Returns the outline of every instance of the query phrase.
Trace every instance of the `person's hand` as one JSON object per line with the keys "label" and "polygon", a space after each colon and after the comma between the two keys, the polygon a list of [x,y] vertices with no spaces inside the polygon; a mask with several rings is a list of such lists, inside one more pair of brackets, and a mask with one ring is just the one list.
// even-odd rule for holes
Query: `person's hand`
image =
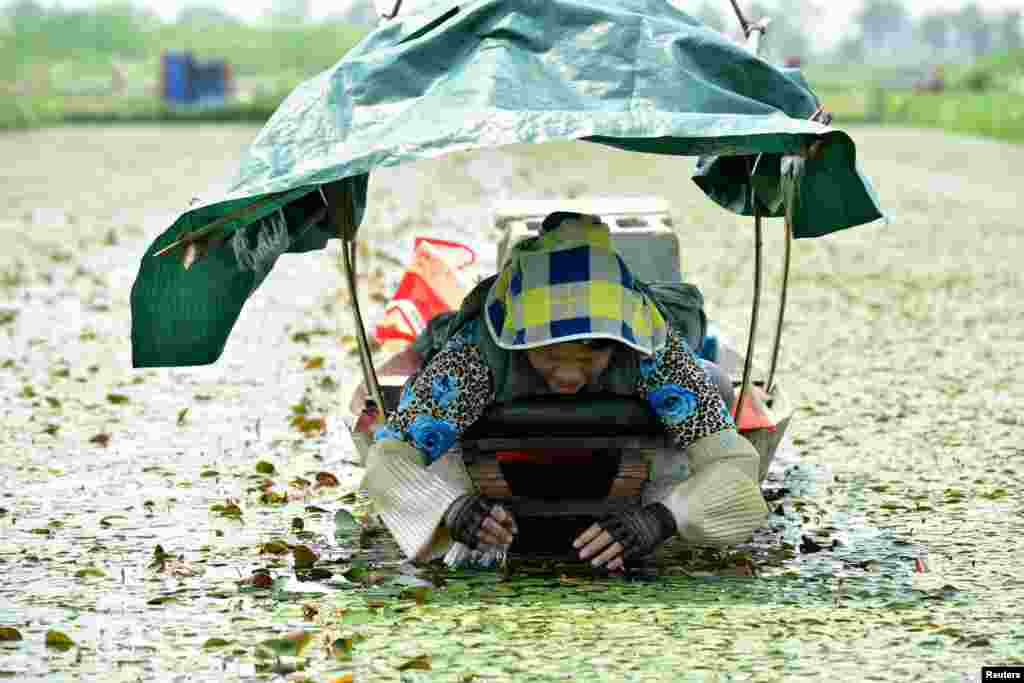
{"label": "person's hand", "polygon": [[604,519],[592,525],[575,539],[573,547],[580,550],[579,556],[582,561],[593,557],[592,566],[597,567],[607,564],[607,570],[618,571],[624,568],[624,560],[648,554],[678,531],[675,520],[669,510],[661,503],[654,503],[643,508],[627,511]]}
{"label": "person's hand", "polygon": [[456,499],[449,507],[445,515],[445,525],[453,539],[464,544],[470,548],[476,548],[478,544],[499,545],[510,545],[518,532],[518,528],[512,515],[501,506],[479,494],[467,494]]}

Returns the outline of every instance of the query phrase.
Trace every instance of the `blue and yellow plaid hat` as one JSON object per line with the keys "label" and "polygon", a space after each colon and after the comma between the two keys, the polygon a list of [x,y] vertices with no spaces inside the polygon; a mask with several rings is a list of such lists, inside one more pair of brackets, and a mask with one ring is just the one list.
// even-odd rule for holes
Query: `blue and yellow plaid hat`
{"label": "blue and yellow plaid hat", "polygon": [[509,261],[488,293],[485,306],[487,325],[498,347],[511,350],[523,350],[563,342],[608,339],[620,342],[645,354],[652,354],[665,344],[667,324],[655,305],[634,286],[633,276],[613,246],[609,228],[596,217],[558,212],[544,221],[544,230],[540,236],[523,242],[512,251]]}

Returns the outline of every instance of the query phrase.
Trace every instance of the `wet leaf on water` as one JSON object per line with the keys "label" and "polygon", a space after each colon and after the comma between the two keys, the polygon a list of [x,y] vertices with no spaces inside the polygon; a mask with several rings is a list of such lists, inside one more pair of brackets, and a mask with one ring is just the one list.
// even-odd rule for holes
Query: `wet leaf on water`
{"label": "wet leaf on water", "polygon": [[108,402],[114,405],[121,405],[126,404],[130,402],[130,398],[128,396],[121,394],[111,393],[106,396]]}
{"label": "wet leaf on water", "polygon": [[273,475],[276,471],[275,466],[271,463],[267,461],[258,461],[255,467],[256,472],[261,474],[268,475]]}
{"label": "wet leaf on water", "polygon": [[54,409],[59,409],[63,406],[60,400],[56,398],[48,395],[45,399],[49,406]]}
{"label": "wet leaf on water", "polygon": [[262,642],[257,646],[257,656],[283,657],[285,656],[300,657],[313,638],[311,633],[300,630],[286,634],[283,638],[270,639]]}
{"label": "wet leaf on water", "polygon": [[193,396],[194,400],[201,402],[205,402],[212,401],[215,397],[209,394],[204,394],[200,393]]}
{"label": "wet leaf on water", "polygon": [[344,661],[351,659],[354,647],[354,639],[350,637],[341,637],[333,640],[329,645],[329,653],[333,658]]}
{"label": "wet leaf on water", "polygon": [[15,310],[0,310],[0,325],[4,325],[13,323],[18,317],[19,311]]}
{"label": "wet leaf on water", "polygon": [[51,436],[55,436],[60,430],[60,425],[50,423],[45,426],[43,430],[44,433]]}
{"label": "wet leaf on water", "polygon": [[290,423],[296,430],[307,436],[314,436],[326,433],[326,419],[322,417],[311,418],[299,413],[291,418]]}
{"label": "wet leaf on water", "polygon": [[431,670],[431,655],[423,654],[408,660],[401,664],[396,668],[400,671],[413,670],[422,670],[427,671]]}
{"label": "wet leaf on water", "polygon": [[273,579],[271,575],[264,571],[258,571],[253,573],[250,577],[238,581],[239,587],[244,588],[246,587],[260,589],[270,589],[273,585]]}
{"label": "wet leaf on water", "polygon": [[189,406],[178,411],[176,421],[176,425],[180,427],[184,426],[187,422],[188,415],[190,411]]}
{"label": "wet leaf on water", "polygon": [[289,497],[287,493],[279,492],[268,489],[262,492],[259,498],[259,503],[267,505],[286,505],[289,501]]}
{"label": "wet leaf on water", "polygon": [[147,600],[146,604],[152,606],[161,606],[165,604],[176,602],[178,601],[178,597],[171,595],[163,595],[165,596],[160,596]]}
{"label": "wet leaf on water", "polygon": [[89,443],[97,445],[104,448],[108,447],[111,440],[111,435],[108,433],[99,433],[89,439]]}
{"label": "wet leaf on water", "polygon": [[48,630],[45,636],[45,643],[47,647],[62,651],[66,651],[75,645],[74,641],[70,639],[67,635],[59,631],[53,630]]}
{"label": "wet leaf on water", "polygon": [[291,528],[295,531],[302,531],[304,528],[304,522],[301,517],[296,517],[292,519]]}
{"label": "wet leaf on water", "polygon": [[352,534],[360,530],[361,526],[351,512],[343,508],[339,508],[335,513],[334,519],[335,525],[335,535],[340,536]]}
{"label": "wet leaf on water", "polygon": [[216,504],[210,507],[210,511],[226,518],[240,520],[243,514],[241,509],[236,501],[229,499],[223,504]]}
{"label": "wet leaf on water", "polygon": [[95,567],[86,567],[75,572],[76,578],[106,578],[106,573],[102,569]]}
{"label": "wet leaf on water", "polygon": [[312,567],[319,558],[311,549],[304,545],[298,545],[291,548],[294,560],[294,566],[298,569]]}
{"label": "wet leaf on water", "polygon": [[999,500],[1004,498],[1008,496],[1009,494],[1007,490],[1003,488],[997,488],[992,491],[987,493],[981,494],[981,497],[988,500]]}
{"label": "wet leaf on water", "polygon": [[322,369],[324,365],[325,360],[323,356],[304,357],[304,365],[305,369],[309,370],[318,369]]}
{"label": "wet leaf on water", "polygon": [[38,535],[45,535],[47,536],[52,534],[52,530],[48,528],[42,527],[44,528],[34,528],[30,530],[30,533]]}
{"label": "wet leaf on water", "polygon": [[107,515],[100,519],[99,523],[101,527],[108,528],[112,526],[115,521],[127,521],[129,518],[123,515],[118,515]]}
{"label": "wet leaf on water", "polygon": [[336,476],[331,473],[324,471],[316,473],[316,482],[318,486],[323,488],[336,487],[339,485],[339,481]]}
{"label": "wet leaf on water", "polygon": [[259,551],[261,554],[282,555],[290,552],[291,548],[288,544],[282,541],[271,541],[259,545]]}
{"label": "wet leaf on water", "polygon": [[34,399],[37,395],[34,389],[30,385],[26,385],[18,395],[22,398],[27,399]]}
{"label": "wet leaf on water", "polygon": [[205,469],[200,472],[200,478],[210,478],[217,477],[221,474],[217,470],[209,469]]}
{"label": "wet leaf on water", "polygon": [[210,638],[205,641],[202,646],[203,649],[215,649],[227,646],[235,642],[234,641],[213,637],[215,638]]}
{"label": "wet leaf on water", "polygon": [[0,642],[14,642],[23,640],[22,636],[18,630],[12,627],[0,627]]}
{"label": "wet leaf on water", "polygon": [[325,376],[319,381],[318,385],[320,389],[328,392],[332,392],[336,391],[339,387],[338,383],[330,376]]}

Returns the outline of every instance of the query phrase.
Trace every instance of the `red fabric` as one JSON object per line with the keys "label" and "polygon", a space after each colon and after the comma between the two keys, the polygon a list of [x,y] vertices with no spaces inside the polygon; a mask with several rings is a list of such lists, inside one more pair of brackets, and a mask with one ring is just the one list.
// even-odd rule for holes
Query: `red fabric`
{"label": "red fabric", "polygon": [[[758,429],[767,429],[774,432],[777,426],[766,413],[764,408],[767,395],[762,388],[752,384],[749,392],[744,400],[743,412],[737,421],[736,416],[736,405],[732,406],[731,413],[737,425],[737,430],[741,432],[752,431]],[[737,401],[739,392],[737,390]]]}
{"label": "red fabric", "polygon": [[375,337],[380,343],[397,339],[411,342],[434,316],[453,309],[458,306],[468,290],[458,273],[476,262],[476,253],[467,246],[456,242],[427,238],[416,238],[413,261],[404,275],[393,297],[385,309],[385,319],[375,328]]}

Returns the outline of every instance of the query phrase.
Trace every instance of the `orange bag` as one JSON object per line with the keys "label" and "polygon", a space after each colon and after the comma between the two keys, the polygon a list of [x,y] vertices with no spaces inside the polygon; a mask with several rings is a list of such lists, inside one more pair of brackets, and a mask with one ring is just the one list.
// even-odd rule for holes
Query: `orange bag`
{"label": "orange bag", "polygon": [[411,342],[433,317],[440,313],[452,310],[458,307],[469,290],[469,268],[476,262],[477,256],[474,250],[467,246],[456,242],[429,238],[416,238],[413,261],[404,275],[394,295],[384,311],[384,318],[375,328],[375,338],[382,343],[394,340]]}

